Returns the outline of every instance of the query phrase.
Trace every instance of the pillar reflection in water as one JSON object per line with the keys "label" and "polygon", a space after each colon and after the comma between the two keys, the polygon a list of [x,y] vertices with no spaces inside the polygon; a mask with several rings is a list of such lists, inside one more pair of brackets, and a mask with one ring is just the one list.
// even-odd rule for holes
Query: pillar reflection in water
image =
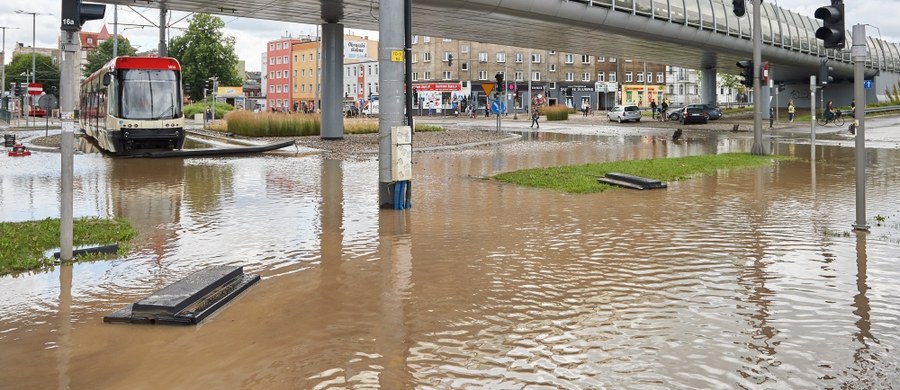
{"label": "pillar reflection in water", "polygon": [[407,387],[411,380],[407,366],[409,344],[406,323],[407,312],[406,307],[409,298],[412,274],[412,240],[409,227],[409,210],[382,210],[379,214],[379,233],[378,254],[382,285],[378,290],[382,291],[381,308],[382,315],[381,326],[375,333],[378,339],[377,349],[384,358],[385,364],[385,372],[392,375],[380,376],[380,385],[386,389],[397,389]]}
{"label": "pillar reflection in water", "polygon": [[854,335],[860,346],[854,354],[855,360],[859,363],[868,359],[868,341],[877,342],[871,333],[870,304],[867,294],[869,288],[867,284],[867,258],[866,243],[868,232],[856,231],[856,251],[857,275],[856,279],[857,291],[853,301],[854,313],[859,318],[855,323],[859,331]]}
{"label": "pillar reflection in water", "polygon": [[72,343],[71,339],[72,335],[71,315],[72,295],[73,268],[72,264],[60,264],[59,285],[58,319],[57,372],[59,389],[66,389],[70,388],[69,366],[70,362]]}

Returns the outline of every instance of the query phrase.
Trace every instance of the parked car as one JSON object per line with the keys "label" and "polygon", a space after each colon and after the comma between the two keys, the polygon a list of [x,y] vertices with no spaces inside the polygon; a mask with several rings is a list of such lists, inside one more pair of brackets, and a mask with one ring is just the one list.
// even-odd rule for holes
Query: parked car
{"label": "parked car", "polygon": [[683,108],[681,116],[681,120],[683,124],[694,123],[699,123],[703,124],[708,123],[709,115],[700,107],[694,105],[690,105]]}
{"label": "parked car", "polygon": [[616,105],[606,113],[609,121],[617,121],[620,123],[624,121],[632,121],[639,122],[641,119],[641,112],[639,108],[635,105]]}
{"label": "parked car", "polygon": [[680,121],[682,117],[682,113],[685,107],[686,106],[678,106],[676,107],[670,107],[666,112],[666,116],[667,120]]}
{"label": "parked car", "polygon": [[355,117],[359,115],[360,114],[359,109],[356,105],[352,104],[346,104],[344,108],[344,112],[346,117]]}
{"label": "parked car", "polygon": [[692,106],[697,106],[703,109],[707,114],[709,120],[716,120],[722,117],[721,110],[714,104],[697,104]]}

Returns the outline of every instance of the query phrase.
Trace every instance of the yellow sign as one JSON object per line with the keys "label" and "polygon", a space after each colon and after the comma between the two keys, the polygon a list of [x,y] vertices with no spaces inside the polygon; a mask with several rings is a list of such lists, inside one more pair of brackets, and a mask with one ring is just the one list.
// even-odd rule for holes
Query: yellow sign
{"label": "yellow sign", "polygon": [[495,85],[494,83],[482,83],[481,86],[486,95],[489,95],[492,91],[494,89]]}
{"label": "yellow sign", "polygon": [[402,62],[404,61],[403,50],[392,50],[391,53],[391,61],[394,62]]}

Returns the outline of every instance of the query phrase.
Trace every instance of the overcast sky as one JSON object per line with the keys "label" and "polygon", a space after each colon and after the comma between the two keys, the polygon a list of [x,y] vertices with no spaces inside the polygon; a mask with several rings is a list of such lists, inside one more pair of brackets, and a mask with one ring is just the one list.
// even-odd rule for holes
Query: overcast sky
{"label": "overcast sky", "polygon": [[[0,0],[0,27],[7,27],[5,44],[8,64],[16,42],[21,42],[30,48],[32,41],[32,16],[28,14],[15,14],[16,10],[47,13],[35,17],[37,28],[35,37],[36,47],[57,47],[60,22],[61,0],[32,0],[28,1]],[[260,56],[265,50],[265,43],[290,33],[294,37],[316,34],[316,26],[224,16],[222,20],[226,23],[225,34],[236,38],[236,51],[239,58],[245,61],[247,70],[256,71],[261,69]],[[854,24],[864,23],[879,28],[883,39],[894,42],[900,42],[900,24],[895,21],[900,13],[900,0],[848,0],[845,4],[847,16],[844,23],[849,31]],[[154,23],[158,22],[159,14],[157,9],[119,6],[119,32],[141,51],[156,48],[158,40],[158,29],[151,27],[139,27],[135,25],[149,25],[148,19]],[[773,2],[803,15],[812,16],[816,8],[830,3],[830,0],[784,0]],[[109,31],[113,33],[113,7],[108,5],[105,22]],[[99,21],[89,21],[84,26],[84,31],[99,31],[104,22]],[[185,19],[173,25],[177,28],[169,31],[171,35],[181,34],[178,28],[185,28],[189,22]],[[376,37],[377,33],[354,29],[355,34]],[[178,12],[171,12],[173,22],[180,19],[186,14]],[[867,34],[877,36],[880,31],[867,26]]]}

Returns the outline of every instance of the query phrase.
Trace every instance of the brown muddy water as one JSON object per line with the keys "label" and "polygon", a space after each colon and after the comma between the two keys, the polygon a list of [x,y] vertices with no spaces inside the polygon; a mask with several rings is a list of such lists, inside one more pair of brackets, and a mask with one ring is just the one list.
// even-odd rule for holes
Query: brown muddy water
{"label": "brown muddy water", "polygon": [[[75,157],[75,216],[125,217],[141,232],[133,250],[125,258],[60,267],[49,272],[0,277],[0,389],[324,389],[328,388],[455,389],[891,388],[900,386],[900,275],[897,265],[900,248],[900,149],[868,150],[867,211],[872,228],[867,235],[850,231],[855,218],[853,149],[819,145],[817,163],[809,164],[809,145],[773,143],[773,153],[800,157],[764,168],[736,170],[669,184],[668,189],[576,195],[499,184],[479,177],[520,168],[749,150],[753,139],[711,134],[672,143],[664,137],[530,133],[524,141],[459,151],[415,154],[412,209],[403,211],[377,209],[377,162],[374,157],[356,161],[326,160],[317,155],[278,154],[228,158],[116,159],[86,153]],[[208,265],[240,265],[264,279],[201,325],[190,327],[104,324],[101,317]],[[0,221],[17,221],[59,216],[59,154],[38,152],[26,159],[0,158]]]}

